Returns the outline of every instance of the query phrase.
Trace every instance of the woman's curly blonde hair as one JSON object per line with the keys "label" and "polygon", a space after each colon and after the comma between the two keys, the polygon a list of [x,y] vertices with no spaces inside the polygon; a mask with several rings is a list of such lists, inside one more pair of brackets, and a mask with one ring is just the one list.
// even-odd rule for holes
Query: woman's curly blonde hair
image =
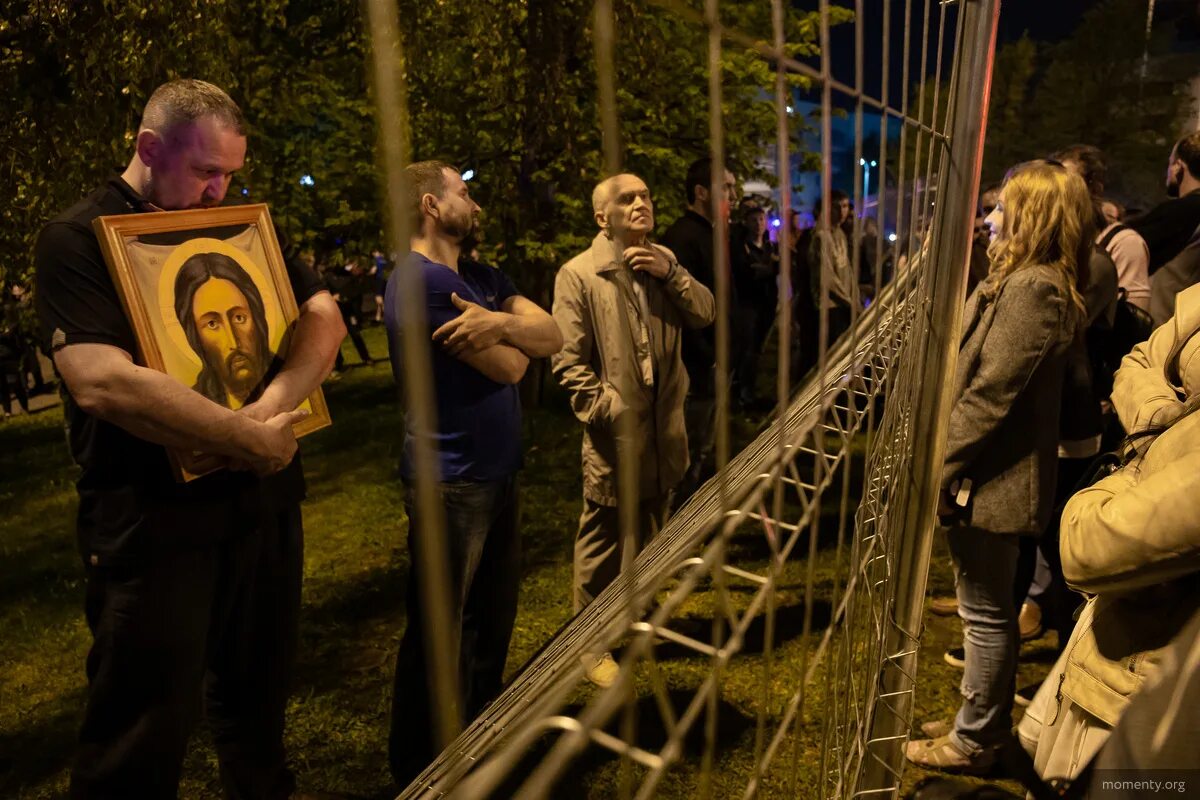
{"label": "woman's curly blonde hair", "polygon": [[1055,162],[1031,161],[1017,166],[1008,173],[1000,193],[1003,216],[1002,230],[987,250],[990,262],[989,281],[981,290],[987,296],[994,296],[1006,279],[1020,269],[1037,265],[1049,265],[1061,276],[1064,288],[1080,316],[1086,319],[1086,307],[1079,288],[1087,284],[1089,261],[1095,235],[1092,200],[1083,180]]}

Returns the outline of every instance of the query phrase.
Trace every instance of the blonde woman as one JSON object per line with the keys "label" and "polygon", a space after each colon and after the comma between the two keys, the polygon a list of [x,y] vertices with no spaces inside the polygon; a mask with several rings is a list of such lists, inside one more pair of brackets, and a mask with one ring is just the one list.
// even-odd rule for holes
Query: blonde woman
{"label": "blonde woman", "polygon": [[1049,520],[1055,487],[1060,405],[1066,354],[1085,322],[1084,302],[1079,290],[1093,239],[1092,204],[1083,180],[1051,162],[1032,162],[1013,169],[1001,190],[999,203],[986,220],[990,233],[990,271],[968,300],[955,381],[956,402],[951,414],[939,516],[947,532],[955,570],[956,591],[965,639],[965,671],[961,687],[963,702],[953,723],[933,723],[923,728],[935,738],[910,742],[907,749],[908,760],[925,767],[980,773],[990,770],[1001,747],[1010,739],[1018,638],[1018,609],[1014,590],[1021,536],[1039,536]]}

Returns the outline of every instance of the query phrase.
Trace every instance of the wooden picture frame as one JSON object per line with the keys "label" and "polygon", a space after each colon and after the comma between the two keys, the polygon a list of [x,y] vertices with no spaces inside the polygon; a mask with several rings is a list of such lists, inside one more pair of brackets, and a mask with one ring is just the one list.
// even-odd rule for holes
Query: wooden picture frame
{"label": "wooden picture frame", "polygon": [[[268,209],[265,203],[207,209],[102,216],[92,223],[111,275],[136,338],[138,364],[165,373],[212,400],[235,410],[253,401],[285,359],[299,311]],[[178,481],[185,482],[222,468],[224,459],[207,454],[167,449]],[[301,404],[312,412],[292,428],[298,438],[332,424],[320,386]]]}

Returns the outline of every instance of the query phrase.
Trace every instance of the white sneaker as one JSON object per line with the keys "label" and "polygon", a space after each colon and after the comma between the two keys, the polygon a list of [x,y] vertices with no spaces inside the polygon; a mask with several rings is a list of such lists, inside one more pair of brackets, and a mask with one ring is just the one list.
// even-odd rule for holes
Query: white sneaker
{"label": "white sneaker", "polygon": [[599,688],[608,688],[615,683],[619,673],[619,666],[610,653],[606,652],[599,655],[592,653],[585,653],[581,655],[581,660],[585,668],[585,675],[588,680]]}

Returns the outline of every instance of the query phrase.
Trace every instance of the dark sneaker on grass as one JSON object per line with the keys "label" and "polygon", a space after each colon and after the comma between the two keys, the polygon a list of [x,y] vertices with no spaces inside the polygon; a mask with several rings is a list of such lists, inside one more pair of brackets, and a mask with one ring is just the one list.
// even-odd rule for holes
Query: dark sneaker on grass
{"label": "dark sneaker on grass", "polygon": [[943,657],[945,662],[950,665],[961,669],[965,667],[965,647],[960,646],[946,650]]}

